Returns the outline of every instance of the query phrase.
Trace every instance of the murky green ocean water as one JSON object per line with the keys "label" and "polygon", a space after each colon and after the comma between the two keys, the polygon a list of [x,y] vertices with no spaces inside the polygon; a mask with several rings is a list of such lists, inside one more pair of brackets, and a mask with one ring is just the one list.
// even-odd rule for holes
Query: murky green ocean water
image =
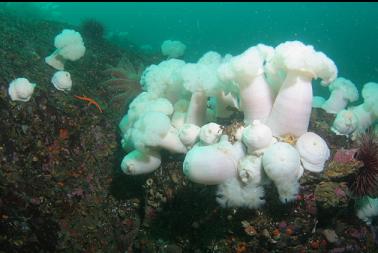
{"label": "murky green ocean water", "polygon": [[[98,2],[94,3],[55,3],[47,7],[48,13],[58,14],[53,18],[62,21],[78,25],[84,18],[95,18],[103,23],[108,31],[127,32],[128,39],[139,45],[150,45],[155,50],[159,50],[162,41],[166,39],[179,39],[188,45],[185,60],[196,60],[204,53],[210,50],[214,50],[223,54],[227,53],[238,54],[247,48],[258,43],[263,43],[273,46],[288,40],[299,40],[305,43],[314,45],[317,50],[325,52],[338,66],[340,75],[350,79],[360,86],[367,82],[378,78],[378,21],[378,4],[374,3],[105,3]],[[24,11],[29,4],[13,4]]]}

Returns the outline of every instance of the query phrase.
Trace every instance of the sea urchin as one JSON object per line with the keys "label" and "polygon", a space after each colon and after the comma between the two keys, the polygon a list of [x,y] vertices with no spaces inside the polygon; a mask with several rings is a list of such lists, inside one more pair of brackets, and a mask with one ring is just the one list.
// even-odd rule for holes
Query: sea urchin
{"label": "sea urchin", "polygon": [[378,197],[378,143],[377,136],[373,130],[374,129],[369,129],[364,133],[359,136],[358,141],[359,147],[357,152],[355,156],[356,159],[363,162],[363,166],[358,170],[356,174],[348,183],[349,190],[350,190],[354,197],[363,197],[368,196],[373,198]]}

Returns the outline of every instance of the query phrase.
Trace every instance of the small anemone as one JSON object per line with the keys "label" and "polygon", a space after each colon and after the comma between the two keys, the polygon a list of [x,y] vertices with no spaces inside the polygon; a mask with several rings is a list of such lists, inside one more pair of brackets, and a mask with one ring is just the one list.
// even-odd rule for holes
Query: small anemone
{"label": "small anemone", "polygon": [[90,18],[88,19],[83,20],[80,26],[82,33],[85,36],[83,37],[94,39],[102,39],[105,31],[104,25],[95,19]]}
{"label": "small anemone", "polygon": [[373,129],[370,128],[364,133],[359,136],[357,141],[359,146],[357,153],[355,155],[355,159],[363,162],[363,166],[359,168],[355,176],[348,182],[348,186],[350,191],[354,197],[364,197],[368,196],[373,198],[378,197],[378,141],[377,136]]}

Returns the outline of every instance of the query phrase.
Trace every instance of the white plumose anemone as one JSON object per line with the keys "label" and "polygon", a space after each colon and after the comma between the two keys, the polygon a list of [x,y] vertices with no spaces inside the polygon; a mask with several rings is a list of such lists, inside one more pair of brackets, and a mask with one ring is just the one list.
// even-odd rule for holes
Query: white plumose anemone
{"label": "white plumose anemone", "polygon": [[[175,59],[165,61],[158,65],[151,65],[143,74],[141,83],[145,91],[132,101],[129,107],[128,113],[122,120],[119,126],[122,132],[122,147],[133,151],[124,157],[121,167],[126,174],[139,174],[151,172],[160,166],[161,160],[159,152],[162,149],[177,153],[186,154],[183,164],[183,172],[192,182],[209,185],[218,185],[217,202],[224,207],[238,207],[257,208],[265,203],[263,186],[272,180],[278,191],[280,201],[284,203],[295,199],[299,189],[298,179],[303,175],[304,168],[314,171],[320,171],[329,157],[329,149],[319,136],[307,132],[312,104],[312,80],[319,78],[323,80],[322,84],[329,84],[337,77],[337,69],[333,62],[325,55],[298,41],[281,43],[276,49],[260,44],[247,50],[238,56],[227,55],[223,57],[218,53],[211,51],[203,55],[197,63],[188,63]],[[229,106],[244,112],[246,127],[234,123],[231,135],[222,135],[222,128],[216,120],[223,117],[228,119],[233,112]],[[298,137],[297,148],[287,143],[277,141],[287,134]],[[378,114],[372,99],[365,105],[374,115]]]}
{"label": "white plumose anemone", "polygon": [[61,91],[70,91],[72,86],[72,82],[70,73],[66,71],[57,71],[53,76],[51,81],[55,88]]}
{"label": "white plumose anemone", "polygon": [[81,58],[84,54],[86,50],[83,40],[79,32],[69,29],[65,29],[55,37],[54,44],[57,49],[49,56],[45,58],[45,62],[51,66],[58,70],[64,70],[64,64],[66,60],[75,61]]}
{"label": "white plumose anemone", "polygon": [[225,82],[228,81],[232,81],[238,84],[240,91],[240,107],[244,114],[244,119],[247,123],[251,123],[254,120],[261,120],[263,123],[267,119],[271,110],[273,102],[273,97],[271,89],[264,76],[264,61],[269,57],[267,46],[261,44],[261,45],[254,47],[248,49],[240,55],[233,57],[229,61],[222,64],[218,69],[218,75],[221,80]]}
{"label": "white plumose anemone", "polygon": [[124,173],[128,175],[136,175],[148,173],[152,172],[158,168],[160,166],[161,162],[161,158],[159,153],[157,152],[152,151],[146,152],[142,152],[138,150],[134,150],[126,155],[123,159],[121,164],[121,168]]}
{"label": "white plumose anemone", "polygon": [[269,127],[262,123],[258,120],[254,120],[251,125],[247,126],[244,130],[242,134],[242,140],[245,145],[246,145],[249,154],[260,155],[262,154],[264,149],[268,147],[273,143],[275,139],[273,137],[272,132]]}
{"label": "white plumose anemone", "polygon": [[210,185],[220,184],[233,177],[237,177],[237,164],[242,154],[240,151],[238,146],[234,146],[227,141],[221,141],[215,144],[206,146],[196,145],[190,150],[188,152],[183,163],[183,173],[192,181],[198,183]]}
{"label": "white plumose anemone", "polygon": [[131,139],[136,149],[140,150],[144,152],[152,148],[162,148],[171,152],[176,153],[186,153],[187,149],[181,142],[178,136],[178,130],[171,126],[169,117],[163,113],[150,111],[144,114],[137,120],[133,126],[131,133]]}
{"label": "white plumose anemone", "polygon": [[307,46],[298,41],[291,41],[280,44],[275,50],[275,54],[272,59],[287,73],[284,81],[280,89],[273,105],[272,110],[267,121],[267,125],[271,128],[274,136],[282,136],[287,134],[291,134],[298,137],[307,132],[311,114],[313,93],[311,81],[315,78],[321,78],[323,84],[328,84],[336,78],[337,74],[337,69],[333,61],[321,52],[316,52],[312,46]]}
{"label": "white plumose anemone", "polygon": [[330,155],[330,151],[326,142],[318,135],[312,132],[307,132],[298,139],[296,143],[296,148],[300,155],[302,164],[305,169],[314,172],[321,172],[324,168],[325,161],[329,159]]}
{"label": "white plumose anemone", "polygon": [[370,82],[365,84],[362,90],[362,96],[365,102],[357,106],[351,107],[346,110],[343,110],[338,113],[331,129],[333,131],[337,134],[343,135],[347,135],[352,134],[352,139],[355,139],[359,134],[364,132],[368,128],[372,125],[378,120],[378,83]]}
{"label": "white plumose anemone", "polygon": [[182,97],[189,96],[189,92],[185,91],[183,87],[183,81],[180,74],[181,68],[185,65],[184,61],[176,59],[172,59],[161,62],[157,65],[151,65],[144,70],[141,78],[140,82],[144,90],[155,95],[157,97],[163,98],[167,98],[170,102],[174,104]]}
{"label": "white plumose anemone", "polygon": [[331,131],[338,135],[345,135],[347,136],[353,133],[356,129],[358,124],[358,120],[355,114],[350,110],[346,110],[344,109],[339,112],[336,117],[331,128]]}
{"label": "white plumose anemone", "polygon": [[322,104],[321,108],[329,113],[336,114],[347,106],[348,102],[352,102],[357,101],[359,97],[358,90],[354,83],[347,79],[340,77],[332,82],[329,86],[329,89],[331,93],[330,97]]}
{"label": "white plumose anemone", "polygon": [[185,123],[189,123],[197,125],[201,127],[206,121],[207,95],[206,97],[205,88],[201,87],[205,83],[200,76],[200,71],[196,71],[197,66],[194,64],[189,64],[183,67],[183,73],[184,87],[192,92],[191,98],[189,104],[188,109],[185,116]]}
{"label": "white plumose anemone", "polygon": [[300,157],[298,151],[288,143],[278,142],[269,147],[264,153],[262,160],[264,170],[266,174],[274,183],[278,190],[280,200],[284,203],[287,202],[293,201],[298,193],[299,189],[298,179],[298,175],[302,173],[300,161]]}
{"label": "white plumose anemone", "polygon": [[37,84],[31,83],[25,78],[18,78],[14,80],[9,84],[8,92],[10,96],[13,101],[20,101],[25,102],[29,101],[34,91],[35,85]]}
{"label": "white plumose anemone", "polygon": [[[135,148],[132,139],[131,141],[133,127],[137,120],[141,118],[145,113],[150,112],[159,112],[164,114],[169,117],[173,112],[173,107],[169,100],[164,98],[157,98],[150,92],[142,92],[130,103],[127,115],[124,116],[119,126],[122,131],[123,138],[122,145],[124,149],[130,151]],[[165,122],[162,126],[165,126]]]}
{"label": "white plumose anemone", "polygon": [[178,135],[181,141],[187,148],[191,148],[197,141],[199,137],[200,131],[201,128],[196,125],[192,124],[185,124],[179,129],[179,133]]}
{"label": "white plumose anemone", "polygon": [[186,45],[180,41],[166,40],[162,43],[161,48],[161,50],[162,54],[169,57],[170,58],[176,58],[181,56],[184,55],[186,49]]}
{"label": "white plumose anemone", "polygon": [[208,64],[200,63],[189,63],[181,68],[181,76],[183,80],[183,85],[185,89],[191,92],[191,96],[186,116],[185,123],[190,123],[195,124],[199,126],[203,126],[206,122],[207,105],[208,97],[218,95],[220,91],[221,87],[221,83],[213,66]]}
{"label": "white plumose anemone", "polygon": [[206,145],[214,144],[215,143],[219,141],[221,135],[223,130],[221,125],[212,122],[205,125],[200,128],[199,137],[201,141],[201,144]]}

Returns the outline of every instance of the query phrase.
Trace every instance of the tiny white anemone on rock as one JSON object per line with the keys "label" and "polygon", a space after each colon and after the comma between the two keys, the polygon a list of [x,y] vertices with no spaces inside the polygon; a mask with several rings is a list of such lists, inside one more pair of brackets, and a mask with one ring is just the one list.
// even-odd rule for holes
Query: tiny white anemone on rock
{"label": "tiny white anemone on rock", "polygon": [[51,80],[51,81],[55,88],[61,91],[70,91],[72,87],[72,82],[70,73],[66,71],[57,71],[53,76]]}
{"label": "tiny white anemone on rock", "polygon": [[358,100],[359,96],[358,90],[354,83],[347,79],[340,77],[336,79],[328,86],[331,93],[330,97],[322,104],[321,108],[325,110],[325,111],[329,113],[336,114],[345,108],[349,102],[354,102]]}
{"label": "tiny white anemone on rock", "polygon": [[13,101],[20,101],[25,102],[29,101],[34,91],[36,84],[32,83],[30,83],[28,79],[24,78],[18,78],[14,80],[9,84],[8,92],[10,96]]}
{"label": "tiny white anemone on rock", "polygon": [[330,155],[330,151],[327,144],[322,137],[312,132],[308,132],[299,137],[296,143],[296,148],[300,155],[302,165],[306,170],[314,172],[321,172],[324,168],[325,162],[329,159]]}
{"label": "tiny white anemone on rock", "polygon": [[149,173],[154,171],[155,170],[160,166],[161,162],[161,157],[159,153],[155,151],[142,152],[138,150],[133,150],[133,151],[127,154],[123,159],[121,163],[121,168],[124,173],[128,175],[136,175]]}
{"label": "tiny white anemone on rock", "polygon": [[56,49],[51,55],[45,58],[45,62],[54,68],[58,70],[64,70],[64,64],[66,60],[75,61],[81,58],[84,54],[86,50],[83,40],[79,32],[71,29],[65,29],[55,37],[54,42]]}

